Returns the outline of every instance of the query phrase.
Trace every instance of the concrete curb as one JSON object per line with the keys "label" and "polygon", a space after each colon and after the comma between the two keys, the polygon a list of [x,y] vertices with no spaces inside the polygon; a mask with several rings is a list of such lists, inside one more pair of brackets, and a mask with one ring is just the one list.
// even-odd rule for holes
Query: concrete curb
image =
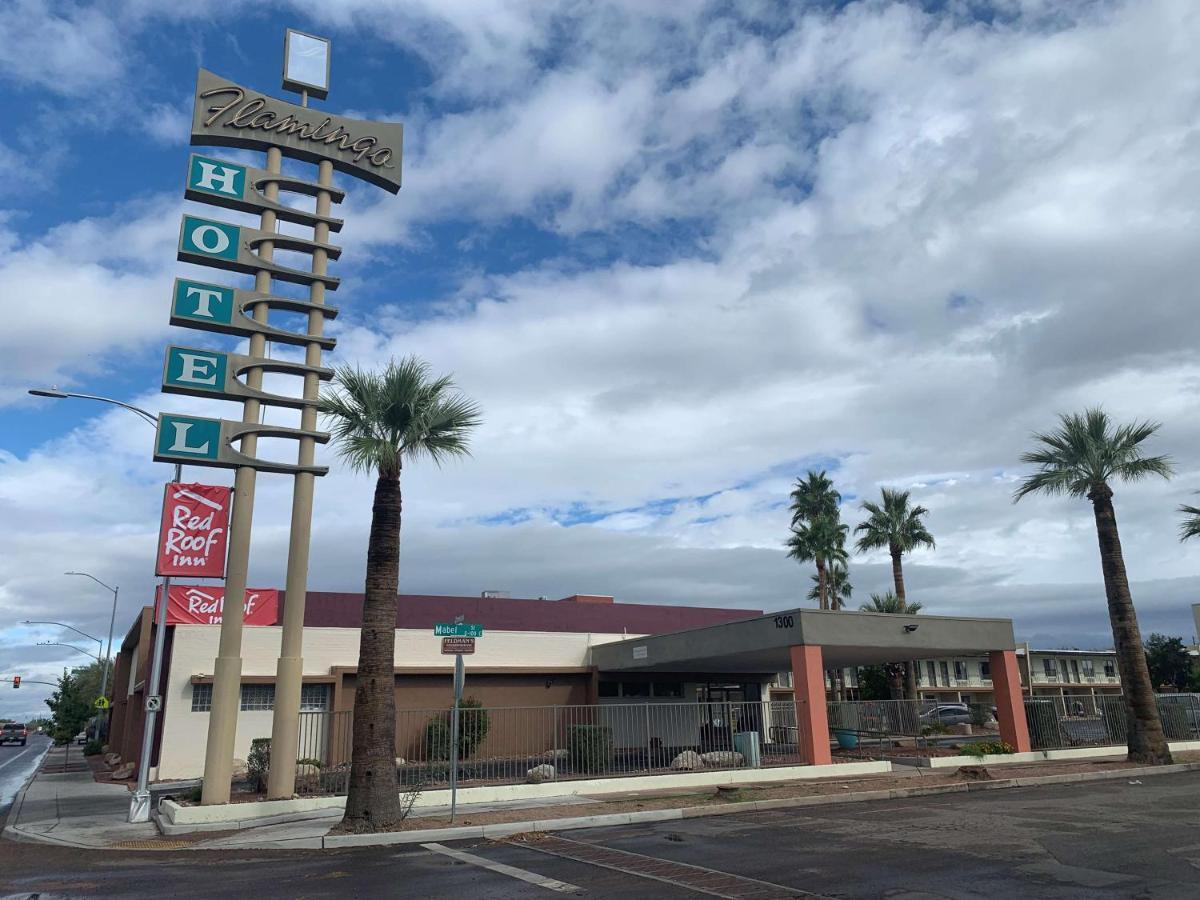
{"label": "concrete curb", "polygon": [[[753,812],[873,801],[1068,783],[1098,781],[1181,773],[1200,770],[1200,763],[1183,763],[1162,767],[1142,767],[1100,772],[1021,777],[979,782],[970,782],[853,792],[845,794],[735,802],[717,806],[704,806],[575,817],[363,835],[326,835],[318,842],[313,838],[301,838],[294,841],[266,841],[241,845],[246,849],[302,849],[332,849],[477,839],[497,839],[524,832],[551,832],[650,823]],[[201,844],[193,849],[207,849]]]}
{"label": "concrete curb", "polygon": [[333,807],[305,812],[283,813],[271,816],[235,821],[178,825],[171,822],[156,809],[152,812],[151,817],[162,835],[171,836],[209,832],[222,832],[251,829],[266,826],[324,819],[339,820],[345,814],[341,807]]}

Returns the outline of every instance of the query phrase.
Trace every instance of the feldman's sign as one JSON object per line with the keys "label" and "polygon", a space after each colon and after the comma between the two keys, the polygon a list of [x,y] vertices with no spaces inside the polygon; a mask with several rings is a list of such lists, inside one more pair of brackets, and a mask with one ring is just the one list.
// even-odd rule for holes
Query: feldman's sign
{"label": "feldman's sign", "polygon": [[378,123],[325,114],[318,111],[272,98],[224,79],[205,69],[200,69],[195,96],[191,138],[192,145],[214,145],[258,149],[277,145],[288,155],[314,162],[329,160],[336,169],[396,193],[400,187],[403,126],[399,123]]}

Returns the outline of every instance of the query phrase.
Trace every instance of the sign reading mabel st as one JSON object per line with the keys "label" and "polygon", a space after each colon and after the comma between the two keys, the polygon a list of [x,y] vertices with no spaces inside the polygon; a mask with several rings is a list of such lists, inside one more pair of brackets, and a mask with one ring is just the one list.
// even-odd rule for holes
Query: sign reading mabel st
{"label": "sign reading mabel st", "polygon": [[224,570],[232,489],[227,487],[194,483],[188,484],[174,482],[166,485],[155,574],[161,576],[189,575],[210,578],[224,578]]}
{"label": "sign reading mabel st", "polygon": [[322,113],[314,109],[281,101],[236,84],[205,69],[200,69],[196,88],[191,135],[191,144],[261,149],[266,145],[277,145],[289,155],[312,162],[327,160],[338,170],[397,194],[400,186],[403,127],[400,123],[370,122]]}
{"label": "sign reading mabel st", "polygon": [[434,627],[434,635],[441,637],[466,637],[475,638],[483,636],[484,630],[482,624],[458,623],[437,623]]}

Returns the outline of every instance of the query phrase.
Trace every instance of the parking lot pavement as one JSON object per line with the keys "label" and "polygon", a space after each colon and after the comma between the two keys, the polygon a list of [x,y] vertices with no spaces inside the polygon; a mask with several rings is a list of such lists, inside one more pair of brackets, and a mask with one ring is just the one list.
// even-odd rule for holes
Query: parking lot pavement
{"label": "parking lot pavement", "polygon": [[[576,832],[570,840],[670,862],[683,863],[815,895],[851,898],[903,897],[1196,898],[1200,874],[1200,772],[1146,778],[1135,784],[1122,780],[781,811]],[[478,843],[471,851],[516,866],[541,866],[546,855],[531,847]]]}

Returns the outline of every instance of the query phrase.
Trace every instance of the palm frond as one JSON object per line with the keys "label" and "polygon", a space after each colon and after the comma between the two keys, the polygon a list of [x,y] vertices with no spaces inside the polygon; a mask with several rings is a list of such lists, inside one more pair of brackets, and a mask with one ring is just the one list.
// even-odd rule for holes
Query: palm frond
{"label": "palm frond", "polygon": [[1186,516],[1181,524],[1180,533],[1180,540],[1182,541],[1197,537],[1200,537],[1200,507],[1188,505],[1181,505],[1177,510]]}

